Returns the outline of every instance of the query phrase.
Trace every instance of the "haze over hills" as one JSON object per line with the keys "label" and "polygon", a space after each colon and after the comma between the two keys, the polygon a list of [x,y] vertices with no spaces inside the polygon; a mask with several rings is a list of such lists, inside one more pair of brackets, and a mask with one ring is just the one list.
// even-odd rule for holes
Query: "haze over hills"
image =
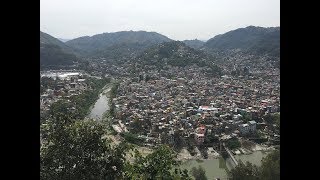
{"label": "haze over hills", "polygon": [[59,38],[57,39],[65,43],[66,42],[70,40],[72,39],[70,39]]}
{"label": "haze over hills", "polygon": [[79,60],[78,59],[73,53],[73,50],[65,44],[59,40],[47,34],[40,31],[40,64],[41,68],[46,67],[56,67],[70,65],[74,64],[72,63]]}
{"label": "haze over hills", "polygon": [[[124,62],[128,59],[133,59],[146,50],[146,52],[155,50],[155,47],[159,48],[159,44],[163,43],[174,51],[178,48],[170,43],[166,44],[165,42],[174,42],[169,38],[156,32],[136,31],[123,31],[119,32],[98,34],[90,37],[86,36],[67,41],[65,43],[47,34],[40,31],[40,45],[41,65],[69,65],[78,58],[104,58],[113,61]],[[249,26],[245,28],[240,28],[214,37],[205,42],[196,39],[192,40],[185,40],[183,42],[174,41],[177,46],[178,43],[180,47],[188,46],[189,50],[198,49],[203,54],[209,53],[214,55],[219,54],[215,59],[223,59],[233,53],[250,54],[260,56],[267,55],[270,57],[280,58],[280,27],[263,28],[263,27]],[[165,50],[161,46],[159,50],[160,56],[162,56]],[[172,55],[176,56],[176,54],[170,54],[168,50],[168,55]],[[161,62],[161,58],[157,60]]]}
{"label": "haze over hills", "polygon": [[204,45],[205,49],[208,51],[221,51],[236,50],[253,54],[260,55],[264,55],[266,54],[271,56],[275,56],[279,57],[280,53],[280,27],[272,27],[266,28],[262,27],[248,26],[249,27],[236,29],[220,35],[218,35],[208,40]]}
{"label": "haze over hills", "polygon": [[[131,54],[133,52],[146,49],[146,48],[158,43],[167,42],[172,40],[165,36],[155,32],[137,31],[121,31],[119,32],[98,34],[93,36],[86,36],[74,39],[66,42],[67,45],[77,50],[81,51],[83,55],[90,56],[107,56],[111,53],[117,53],[111,51],[115,50],[119,53],[127,54]],[[118,48],[122,49],[121,52]]]}
{"label": "haze over hills", "polygon": [[191,47],[195,49],[200,49],[205,43],[206,42],[196,39],[192,40],[184,40],[183,42],[190,47]]}

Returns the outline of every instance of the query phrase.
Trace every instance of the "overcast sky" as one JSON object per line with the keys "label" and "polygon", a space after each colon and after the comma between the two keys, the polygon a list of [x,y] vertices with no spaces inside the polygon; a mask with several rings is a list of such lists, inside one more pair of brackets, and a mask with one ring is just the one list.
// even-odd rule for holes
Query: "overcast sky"
{"label": "overcast sky", "polygon": [[106,32],[111,32],[131,30],[135,31],[139,30],[154,31],[162,34],[172,39],[176,40],[195,39],[206,40],[216,35],[232,30],[250,25],[268,27],[280,26],[280,0],[40,0],[40,30],[58,38],[71,39],[86,35],[90,36]]}

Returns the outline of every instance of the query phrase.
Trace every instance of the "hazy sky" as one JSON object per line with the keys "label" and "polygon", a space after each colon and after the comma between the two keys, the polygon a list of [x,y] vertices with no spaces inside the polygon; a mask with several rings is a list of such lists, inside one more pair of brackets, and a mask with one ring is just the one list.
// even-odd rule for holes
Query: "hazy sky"
{"label": "hazy sky", "polygon": [[105,32],[112,32],[130,30],[138,31],[136,30],[155,31],[175,40],[196,39],[206,40],[218,34],[221,34],[234,29],[251,25],[267,27],[280,26],[280,0],[40,0],[40,30],[58,38],[63,38],[70,39],[82,36],[98,34]]}

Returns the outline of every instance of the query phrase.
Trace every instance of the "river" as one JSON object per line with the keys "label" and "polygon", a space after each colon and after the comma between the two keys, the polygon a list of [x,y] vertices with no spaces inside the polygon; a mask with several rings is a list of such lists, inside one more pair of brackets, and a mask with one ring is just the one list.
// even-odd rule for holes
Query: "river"
{"label": "river", "polygon": [[101,120],[104,113],[108,110],[109,110],[109,99],[106,94],[111,90],[111,87],[107,88],[105,87],[102,93],[100,93],[99,98],[94,105],[89,115],[88,116],[89,118],[98,119],[96,120]]}
{"label": "river", "polygon": [[[190,171],[193,167],[197,167],[200,165],[205,169],[206,173],[207,176],[209,180],[214,180],[214,179],[219,177],[221,180],[226,179],[227,179],[227,174],[225,168],[225,166],[229,170],[230,170],[235,166],[230,158],[225,159],[224,161],[221,157],[216,159],[198,161],[196,160],[191,160],[187,161],[182,164],[181,168],[184,168]],[[248,161],[260,167],[262,158],[266,156],[269,153],[267,152],[260,151],[256,151],[252,153],[247,155],[235,155],[236,160],[240,160],[245,163],[247,161]]]}
{"label": "river", "polygon": [[[189,160],[183,163],[181,167],[181,168],[191,170],[193,166],[194,167],[198,167],[200,165],[205,169],[206,173],[207,176],[209,180],[213,180],[218,177],[222,180],[227,178],[227,174],[225,168],[229,170],[233,168],[235,166],[230,158],[228,158],[225,160],[222,158],[216,158],[218,159],[203,160],[199,161],[195,160]],[[109,99],[106,95],[111,89],[111,87],[106,88],[105,86],[104,89],[102,93],[100,93],[99,98],[94,105],[88,117],[93,118],[99,120],[101,120],[104,113],[108,110],[109,110]],[[252,153],[247,155],[235,155],[235,158],[244,162],[248,161],[260,167],[262,158],[266,156],[269,153],[262,151],[256,151]]]}

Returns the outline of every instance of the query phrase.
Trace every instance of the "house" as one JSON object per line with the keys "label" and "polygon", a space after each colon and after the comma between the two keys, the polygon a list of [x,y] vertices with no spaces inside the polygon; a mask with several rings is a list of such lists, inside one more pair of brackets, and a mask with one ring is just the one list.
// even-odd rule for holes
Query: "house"
{"label": "house", "polygon": [[239,126],[239,130],[241,134],[248,134],[249,132],[250,127],[249,126],[248,124],[242,124],[240,125]]}
{"label": "house", "polygon": [[205,111],[213,111],[217,112],[218,110],[218,108],[207,106],[200,106],[199,109],[200,112]]}
{"label": "house", "polygon": [[202,144],[204,141],[204,134],[202,134],[196,133],[194,137],[195,137],[195,140],[197,144]]}
{"label": "house", "polygon": [[251,132],[255,132],[256,130],[256,123],[257,125],[256,121],[249,121],[248,124],[249,124],[250,130]]}
{"label": "house", "polygon": [[254,121],[250,121],[247,123],[239,125],[239,129],[240,133],[244,135],[245,134],[252,133],[256,131],[256,124],[258,124]]}
{"label": "house", "polygon": [[195,140],[197,144],[202,144],[204,142],[205,126],[201,125],[203,126],[199,126],[201,127],[196,128],[195,133]]}

